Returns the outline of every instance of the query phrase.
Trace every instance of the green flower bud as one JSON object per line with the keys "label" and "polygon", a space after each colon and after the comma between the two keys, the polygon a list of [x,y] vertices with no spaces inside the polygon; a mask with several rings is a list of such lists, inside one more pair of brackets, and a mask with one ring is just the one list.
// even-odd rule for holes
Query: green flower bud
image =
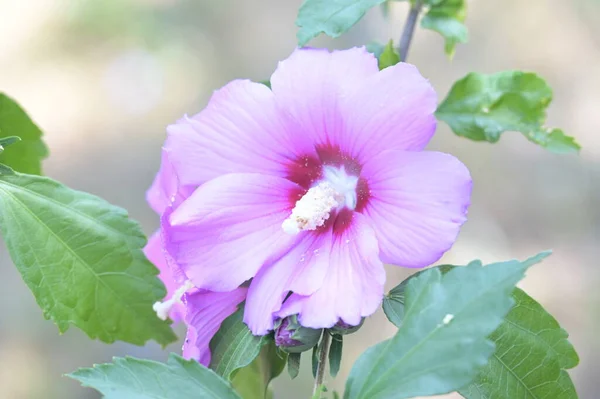
{"label": "green flower bud", "polygon": [[322,333],[322,329],[313,329],[304,327],[300,325],[297,319],[297,315],[292,315],[281,320],[279,326],[276,327],[275,332],[275,342],[278,347],[284,351],[290,353],[300,353],[311,349],[317,345]]}
{"label": "green flower bud", "polygon": [[339,320],[330,330],[331,332],[335,334],[344,335],[351,334],[359,330],[362,326],[364,322],[364,318],[362,318],[359,324],[355,326],[353,326],[344,322],[343,320]]}

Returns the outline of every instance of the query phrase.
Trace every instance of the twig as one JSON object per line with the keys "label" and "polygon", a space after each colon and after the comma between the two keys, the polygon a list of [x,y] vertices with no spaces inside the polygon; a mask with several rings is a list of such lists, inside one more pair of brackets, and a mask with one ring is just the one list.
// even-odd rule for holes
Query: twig
{"label": "twig", "polygon": [[323,382],[325,374],[327,359],[328,354],[331,340],[331,336],[327,330],[324,330],[320,346],[320,350],[315,381],[313,392],[313,397],[318,392],[320,392],[321,386]]}
{"label": "twig", "polygon": [[407,58],[409,49],[411,43],[415,28],[418,17],[422,7],[422,0],[416,0],[412,3],[400,40],[399,45],[400,61],[405,62]]}

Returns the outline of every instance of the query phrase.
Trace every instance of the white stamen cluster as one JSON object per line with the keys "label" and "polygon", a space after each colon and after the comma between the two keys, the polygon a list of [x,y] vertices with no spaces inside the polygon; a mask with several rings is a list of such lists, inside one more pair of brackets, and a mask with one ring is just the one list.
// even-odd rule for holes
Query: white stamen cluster
{"label": "white stamen cluster", "polygon": [[282,227],[285,232],[292,235],[297,234],[301,231],[306,230],[314,230],[323,225],[330,216],[331,211],[340,205],[343,200],[343,198],[333,187],[330,183],[325,181],[309,189],[305,195],[297,202],[290,216],[283,222]]}
{"label": "white stamen cluster", "polygon": [[154,303],[153,308],[157,315],[161,320],[166,320],[173,306],[178,303],[182,303],[181,297],[189,290],[194,287],[191,281],[187,280],[181,287],[179,287],[171,297],[171,298],[165,301],[159,302]]}

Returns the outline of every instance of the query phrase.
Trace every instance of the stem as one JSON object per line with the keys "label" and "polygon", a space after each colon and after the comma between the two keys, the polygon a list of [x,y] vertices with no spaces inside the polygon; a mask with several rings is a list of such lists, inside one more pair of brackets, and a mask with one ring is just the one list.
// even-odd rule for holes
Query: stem
{"label": "stem", "polygon": [[400,58],[401,62],[405,62],[407,58],[409,49],[411,43],[415,28],[418,17],[422,7],[422,0],[414,0],[412,3],[400,40],[399,46]]}
{"label": "stem", "polygon": [[328,356],[331,339],[329,332],[325,329],[323,332],[322,340],[321,340],[319,357],[315,381],[313,392],[313,397],[319,391],[324,379],[326,367],[327,357]]}

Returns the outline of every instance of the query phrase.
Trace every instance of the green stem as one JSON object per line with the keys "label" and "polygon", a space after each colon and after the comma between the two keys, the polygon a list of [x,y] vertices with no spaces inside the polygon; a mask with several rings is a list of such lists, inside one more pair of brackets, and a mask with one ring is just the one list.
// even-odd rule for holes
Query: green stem
{"label": "green stem", "polygon": [[405,62],[407,58],[410,46],[418,18],[420,12],[422,7],[422,0],[414,0],[411,5],[411,6],[400,40],[399,45],[400,61]]}
{"label": "green stem", "polygon": [[320,350],[315,381],[313,392],[314,397],[320,390],[324,380],[327,358],[331,341],[331,336],[327,330],[323,330],[323,334],[320,346]]}

